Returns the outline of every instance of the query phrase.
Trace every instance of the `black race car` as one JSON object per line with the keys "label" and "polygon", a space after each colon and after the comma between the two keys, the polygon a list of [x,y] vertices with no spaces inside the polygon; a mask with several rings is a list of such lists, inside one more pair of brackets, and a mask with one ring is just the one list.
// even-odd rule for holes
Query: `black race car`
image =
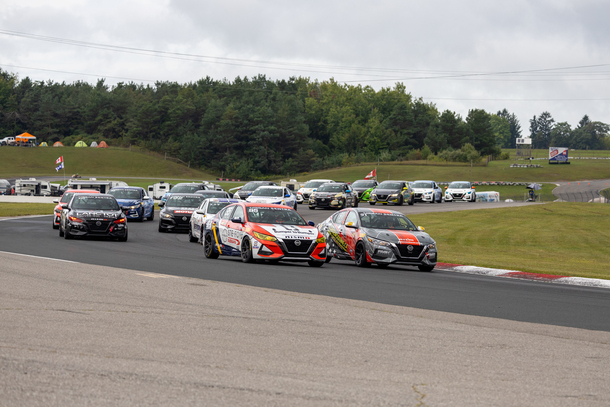
{"label": "black race car", "polygon": [[403,205],[406,201],[409,205],[413,205],[414,199],[413,191],[408,181],[394,181],[389,180],[381,182],[370,194],[369,201],[369,205],[374,205],[377,203],[381,203],[384,205],[391,203],[395,205]]}
{"label": "black race car", "polygon": [[192,214],[199,206],[205,198],[203,195],[194,193],[190,194],[176,194],[172,193],[169,197],[166,202],[160,202],[159,205],[162,209],[159,215],[159,223],[158,232],[177,231],[181,231],[188,232],[190,228],[190,221]]}
{"label": "black race car", "polygon": [[66,239],[70,239],[76,236],[82,237],[87,236],[95,236],[116,238],[120,241],[127,241],[128,237],[128,232],[125,214],[120,206],[114,196],[106,194],[90,194],[80,193],[74,195],[69,203],[61,204],[62,210],[59,225],[59,236]]}
{"label": "black race car", "polygon": [[346,183],[334,183],[325,183],[319,186],[314,193],[312,193],[309,199],[309,209],[324,208],[336,208],[341,209],[349,206],[354,207],[358,207],[358,199],[356,194],[350,189],[351,187]]}

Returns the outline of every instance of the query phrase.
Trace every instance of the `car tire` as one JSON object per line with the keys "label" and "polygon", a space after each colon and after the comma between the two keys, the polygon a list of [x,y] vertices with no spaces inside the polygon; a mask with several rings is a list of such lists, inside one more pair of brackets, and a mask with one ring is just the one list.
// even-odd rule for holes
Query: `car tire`
{"label": "car tire", "polygon": [[419,265],[418,268],[421,271],[429,272],[433,270],[435,266],[421,265]]}
{"label": "car tire", "polygon": [[376,203],[377,202],[369,202],[369,205],[374,206]]}
{"label": "car tire", "polygon": [[404,197],[401,195],[399,198],[397,205],[399,206],[403,206],[404,202]]}
{"label": "car tire", "polygon": [[53,229],[58,229],[59,227],[59,225],[56,225],[53,221],[53,226],[52,224]]}
{"label": "car tire", "polygon": [[325,262],[326,263],[332,262],[331,261],[333,257],[331,256],[327,256]]}
{"label": "car tire", "polygon": [[189,242],[194,243],[195,241],[196,243],[198,239],[192,234],[192,230],[190,227],[188,233]]}
{"label": "car tire", "polygon": [[412,206],[414,203],[414,198],[412,194],[409,201],[408,200],[408,205]]}
{"label": "car tire", "polygon": [[166,232],[166,230],[162,228],[160,221],[158,227],[158,232],[162,233]]}
{"label": "car tire", "polygon": [[248,237],[244,237],[242,241],[241,248],[241,254],[242,262],[246,263],[250,263],[253,262],[253,259],[251,243],[249,238]]}
{"label": "car tire", "polygon": [[70,233],[68,228],[67,227],[64,231],[64,237],[67,241],[68,240],[72,239],[72,235]]}
{"label": "car tire", "polygon": [[154,206],[151,211],[151,213],[149,217],[148,218],[149,221],[153,221],[154,219]]}
{"label": "car tire", "polygon": [[59,235],[60,239],[62,237],[64,237],[64,231],[61,227],[61,225],[59,225]]}
{"label": "car tire", "polygon": [[205,235],[203,246],[204,244],[204,253],[206,258],[213,259],[217,259],[220,255],[214,251],[214,242],[212,241],[212,237],[209,233]]}
{"label": "car tire", "polygon": [[309,260],[308,263],[310,267],[320,267],[324,265],[325,263],[325,261],[319,261]]}
{"label": "car tire", "polygon": [[366,267],[370,267],[371,263],[368,262],[366,256],[366,251],[364,246],[361,242],[356,245],[355,252],[355,262],[356,266],[366,268]]}
{"label": "car tire", "polygon": [[390,265],[386,263],[376,263],[376,265],[380,268],[384,269],[388,267]]}
{"label": "car tire", "polygon": [[125,230],[125,235],[121,237],[118,238],[118,241],[122,242],[126,242],[128,239],[128,232],[129,231]]}
{"label": "car tire", "polygon": [[311,210],[315,210],[317,208],[314,206],[309,206],[310,211]]}

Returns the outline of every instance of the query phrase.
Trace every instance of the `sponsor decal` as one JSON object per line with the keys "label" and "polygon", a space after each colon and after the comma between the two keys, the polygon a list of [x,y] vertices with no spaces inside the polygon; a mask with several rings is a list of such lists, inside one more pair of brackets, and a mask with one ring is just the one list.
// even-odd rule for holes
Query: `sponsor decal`
{"label": "sponsor decal", "polygon": [[191,214],[194,212],[191,210],[175,210],[174,213],[177,214]]}
{"label": "sponsor decal", "polygon": [[278,238],[292,240],[296,239],[305,240],[316,240],[318,231],[312,227],[302,227],[291,225],[278,225],[280,224],[268,226],[266,225],[258,225],[265,230],[270,234]]}

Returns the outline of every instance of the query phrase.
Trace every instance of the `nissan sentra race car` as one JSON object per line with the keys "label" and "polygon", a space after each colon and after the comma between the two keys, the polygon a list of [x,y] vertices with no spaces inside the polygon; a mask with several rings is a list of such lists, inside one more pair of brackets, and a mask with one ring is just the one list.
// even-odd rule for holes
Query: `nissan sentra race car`
{"label": "nissan sentra race car", "polygon": [[252,192],[252,193],[246,200],[247,202],[260,203],[265,203],[283,205],[290,207],[296,210],[297,206],[296,198],[288,188],[280,186],[261,186]]}
{"label": "nissan sentra race car", "polygon": [[463,201],[468,202],[476,202],[476,192],[474,186],[472,186],[470,182],[464,181],[454,181],[449,184],[446,188],[444,196],[445,202]]}
{"label": "nissan sentra race car", "polygon": [[441,189],[436,182],[427,180],[420,180],[412,182],[411,186],[413,190],[414,201],[417,202],[442,203],[443,194]]}
{"label": "nissan sentra race car", "polygon": [[179,231],[190,231],[190,221],[192,214],[199,206],[204,199],[203,195],[183,193],[178,194],[172,193],[166,203],[160,202],[158,205],[162,207],[159,216],[158,232]]}
{"label": "nissan sentra race car", "polygon": [[69,203],[72,197],[76,193],[84,193],[99,194],[101,191],[93,190],[79,190],[67,189],[59,199],[53,200],[53,203],[57,204],[54,209],[53,224],[53,229],[58,229],[59,227],[62,209],[62,204],[66,204]]}
{"label": "nissan sentra race car", "polygon": [[354,261],[357,266],[366,267],[376,263],[381,268],[396,263],[417,267],[423,271],[432,271],[437,264],[437,253],[436,242],[426,233],[400,212],[381,209],[352,208],[339,211],[317,226],[325,237],[328,248],[328,262],[333,258]]}
{"label": "nissan sentra race car", "polygon": [[150,220],[154,220],[154,200],[148,196],[144,188],[128,186],[119,186],[117,187],[113,187],[108,193],[116,198],[118,203],[125,209],[125,214],[128,220],[134,219],[141,222],[145,219]]}
{"label": "nissan sentra race car", "polygon": [[354,207],[358,207],[358,198],[347,183],[338,183],[334,182],[320,185],[310,196],[308,204],[311,210],[318,208],[337,208],[341,209],[349,206]]}
{"label": "nissan sentra race car", "polygon": [[247,203],[239,203],[228,206],[219,212],[214,218],[205,221],[203,232],[204,248],[205,256],[210,259],[216,259],[221,255],[240,256],[243,262],[247,263],[257,260],[267,260],[272,262],[283,261],[306,261],[310,266],[317,267],[322,266],[326,259],[326,245],[325,240],[321,233],[313,226],[313,222],[307,223],[297,211],[282,205]]}
{"label": "nissan sentra race car", "polygon": [[297,203],[300,204],[304,203],[308,203],[312,193],[316,191],[319,186],[326,183],[332,183],[335,181],[328,179],[315,179],[307,181],[297,192],[296,195]]}
{"label": "nissan sentra race car", "polygon": [[202,234],[201,233],[206,219],[212,218],[222,209],[231,204],[240,202],[240,199],[224,198],[205,198],[192,215],[190,220],[189,237],[190,242],[199,242],[203,244]]}
{"label": "nissan sentra race car", "polygon": [[406,201],[409,205],[413,205],[414,201],[413,192],[408,181],[397,181],[387,180],[382,182],[370,192],[370,196],[368,200],[370,205],[374,205],[377,203],[381,203],[385,205],[391,203],[395,205],[403,205]]}
{"label": "nissan sentra race car", "polygon": [[78,193],[74,195],[68,204],[61,204],[62,208],[59,229],[59,236],[67,239],[71,239],[75,236],[82,237],[89,236],[117,238],[120,241],[127,241],[128,237],[128,232],[125,214],[115,198],[111,195],[105,194],[86,194]]}

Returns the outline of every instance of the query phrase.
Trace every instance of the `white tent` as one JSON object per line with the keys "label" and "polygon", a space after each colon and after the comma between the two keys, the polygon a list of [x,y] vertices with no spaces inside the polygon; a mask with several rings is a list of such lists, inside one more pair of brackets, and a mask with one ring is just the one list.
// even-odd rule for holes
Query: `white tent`
{"label": "white tent", "polygon": [[91,147],[98,147],[98,145],[96,141],[93,141],[90,146]]}

